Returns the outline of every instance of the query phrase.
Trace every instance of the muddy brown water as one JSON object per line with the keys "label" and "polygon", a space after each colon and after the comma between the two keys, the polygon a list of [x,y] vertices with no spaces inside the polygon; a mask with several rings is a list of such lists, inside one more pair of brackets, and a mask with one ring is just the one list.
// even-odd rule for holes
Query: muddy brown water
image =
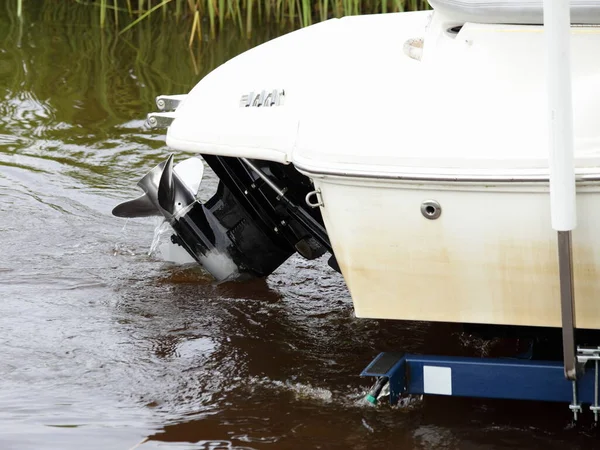
{"label": "muddy brown water", "polygon": [[[137,194],[135,181],[169,154],[161,134],[144,129],[145,114],[154,109],[154,96],[163,93],[185,93],[211,69],[244,50],[276,36],[279,31],[261,31],[249,42],[232,31],[190,53],[185,44],[187,29],[155,20],[119,37],[110,29],[103,33],[95,27],[97,10],[51,1],[26,8],[23,21],[17,21],[12,1],[0,6],[0,396],[0,449],[279,449],[336,448],[367,449],[429,449],[600,448],[590,422],[571,429],[567,405],[446,398],[413,399],[401,408],[373,407],[362,399],[371,382],[357,375],[382,350],[474,354],[486,351],[479,341],[468,338],[459,326],[356,319],[343,279],[321,261],[307,262],[295,256],[266,280],[217,284],[199,269],[171,265],[149,251],[157,220],[123,220],[110,216],[114,205]],[[209,173],[202,189],[207,196],[216,185]]]}

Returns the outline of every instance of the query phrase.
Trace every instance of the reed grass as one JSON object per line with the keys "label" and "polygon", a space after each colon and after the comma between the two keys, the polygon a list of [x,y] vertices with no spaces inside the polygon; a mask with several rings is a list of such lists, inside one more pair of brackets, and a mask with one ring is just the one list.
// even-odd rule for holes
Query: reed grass
{"label": "reed grass", "polygon": [[[152,13],[160,8],[165,6],[173,0],[163,0],[162,2],[149,8],[149,9],[141,14],[138,18],[134,20],[121,30],[121,34],[136,25],[147,17],[151,15]],[[148,0],[148,6],[150,6],[150,0]],[[103,26],[102,19],[101,20],[101,26]]]}
{"label": "reed grass", "polygon": [[[126,23],[121,27],[120,34],[125,32],[151,16],[160,9],[164,20],[173,19],[174,23],[187,22],[189,27],[189,45],[192,46],[196,41],[201,42],[203,38],[215,38],[228,23],[234,23],[239,29],[240,33],[250,38],[253,28],[267,23],[292,28],[305,27],[319,21],[351,15],[396,12],[429,9],[427,0],[153,0],[138,0],[134,3],[130,0],[91,0],[85,4],[100,8],[100,27],[105,27],[110,19],[109,9],[114,12],[112,20],[114,26],[119,28],[121,23]],[[208,24],[209,35],[202,36],[202,23]],[[23,0],[17,0],[19,13]],[[128,20],[119,19],[121,14],[126,14]],[[82,4],[84,0],[70,0]]]}
{"label": "reed grass", "polygon": [[105,26],[107,5],[107,0],[100,0],[100,26],[103,27]]}

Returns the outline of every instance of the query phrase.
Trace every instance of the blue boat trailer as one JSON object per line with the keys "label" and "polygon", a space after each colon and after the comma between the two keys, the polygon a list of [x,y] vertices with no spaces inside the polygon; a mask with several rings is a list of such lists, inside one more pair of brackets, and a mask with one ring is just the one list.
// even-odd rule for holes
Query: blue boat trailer
{"label": "blue boat trailer", "polygon": [[546,361],[537,361],[513,358],[488,358],[433,356],[387,352],[380,353],[362,372],[360,376],[377,377],[377,382],[366,397],[370,402],[377,403],[377,399],[385,388],[389,388],[389,403],[395,406],[403,395],[433,395],[484,398],[563,402],[568,403],[575,421],[582,412],[582,404],[588,404],[597,423],[600,411],[599,400],[599,377],[598,368],[600,357],[600,347],[578,347],[577,352],[577,368],[578,376],[572,381],[565,376],[565,367],[562,362]]}

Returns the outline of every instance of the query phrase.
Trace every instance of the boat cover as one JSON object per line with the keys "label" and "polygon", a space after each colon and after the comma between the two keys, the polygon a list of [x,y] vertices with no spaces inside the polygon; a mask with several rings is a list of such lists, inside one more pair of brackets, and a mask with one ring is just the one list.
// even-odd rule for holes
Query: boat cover
{"label": "boat cover", "polygon": [[[496,24],[543,24],[543,0],[538,0],[428,0],[434,10],[441,12],[450,18],[459,22],[466,22]],[[571,8],[571,24],[586,24],[591,25],[600,24],[600,0],[573,0],[570,2]]]}

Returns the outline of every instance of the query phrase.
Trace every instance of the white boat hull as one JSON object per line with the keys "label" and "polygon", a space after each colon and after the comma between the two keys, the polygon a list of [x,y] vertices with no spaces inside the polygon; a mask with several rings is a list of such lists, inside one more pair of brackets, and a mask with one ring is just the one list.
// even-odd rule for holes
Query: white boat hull
{"label": "white boat hull", "polygon": [[[325,177],[314,179],[324,205],[321,209],[337,260],[350,291],[357,317],[453,322],[544,326],[557,327],[561,325],[556,234],[551,228],[547,185],[541,186],[511,183],[497,184],[418,183]],[[600,217],[600,187],[596,184],[578,188],[579,211],[577,232],[573,236],[577,325],[582,328],[600,328]],[[426,219],[420,210],[422,201],[435,199],[443,209],[437,220]]]}

